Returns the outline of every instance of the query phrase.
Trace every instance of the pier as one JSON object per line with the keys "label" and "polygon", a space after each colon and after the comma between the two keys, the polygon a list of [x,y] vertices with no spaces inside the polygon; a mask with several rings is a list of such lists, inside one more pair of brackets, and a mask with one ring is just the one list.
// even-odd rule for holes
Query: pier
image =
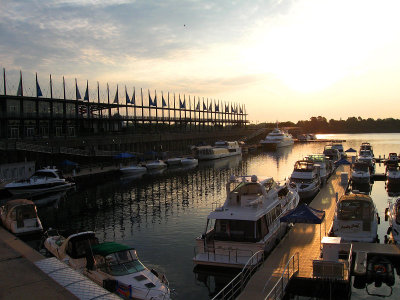
{"label": "pier", "polygon": [[299,266],[298,275],[292,278],[300,278],[313,279],[313,260],[319,259],[321,243],[320,232],[323,236],[332,224],[336,206],[336,199],[341,197],[345,193],[347,186],[341,185],[341,181],[340,172],[349,172],[349,166],[338,166],[336,173],[332,175],[325,185],[310,204],[309,206],[316,209],[325,211],[325,218],[323,224],[320,226],[312,224],[295,224],[289,232],[271,253],[264,262],[263,266],[253,275],[242,292],[237,299],[243,300],[250,299],[264,299],[280,279],[286,264],[290,258],[298,252],[299,261],[295,264]]}

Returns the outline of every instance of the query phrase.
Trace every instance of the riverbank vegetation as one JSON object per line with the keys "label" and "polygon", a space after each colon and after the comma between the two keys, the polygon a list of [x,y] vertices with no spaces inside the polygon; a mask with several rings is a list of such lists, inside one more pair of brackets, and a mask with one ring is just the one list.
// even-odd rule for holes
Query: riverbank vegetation
{"label": "riverbank vegetation", "polygon": [[[375,119],[372,118],[364,119],[360,117],[350,117],[345,120],[337,120],[331,119],[328,121],[325,117],[320,116],[316,117],[311,117],[310,120],[301,120],[296,123],[290,122],[283,122],[279,123],[279,127],[300,127],[303,132],[318,133],[383,133],[400,132],[400,120],[392,118],[380,119],[381,118]],[[264,123],[255,125],[258,127],[267,127],[271,128],[277,125],[274,123]]]}

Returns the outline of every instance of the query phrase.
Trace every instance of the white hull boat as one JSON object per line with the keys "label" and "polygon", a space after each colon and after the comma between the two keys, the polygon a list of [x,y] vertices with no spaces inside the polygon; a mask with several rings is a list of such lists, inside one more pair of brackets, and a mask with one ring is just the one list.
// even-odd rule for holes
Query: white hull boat
{"label": "white hull boat", "polygon": [[159,275],[156,271],[147,269],[140,261],[134,248],[124,245],[112,242],[103,243],[99,244],[93,232],[89,231],[71,235],[66,239],[59,235],[48,237],[44,243],[45,248],[57,258],[101,286],[106,287],[123,298],[148,300],[163,299],[170,299],[170,291],[168,281],[164,275]]}
{"label": "white hull boat", "polygon": [[146,167],[135,165],[130,165],[132,166],[128,166],[121,168],[120,167],[120,172],[124,175],[128,175],[141,174],[146,172],[147,171]]}
{"label": "white hull boat", "polygon": [[181,164],[184,166],[188,166],[197,165],[198,163],[198,159],[190,157],[186,157],[188,158],[184,158],[181,160]]}
{"label": "white hull boat", "polygon": [[45,193],[52,192],[67,190],[75,185],[74,183],[70,182],[63,178],[60,171],[56,169],[46,168],[48,169],[44,169],[36,171],[29,179],[12,182],[4,186],[8,191],[15,196],[28,195],[37,195]]}
{"label": "white hull boat", "polygon": [[286,147],[294,144],[294,141],[292,135],[285,131],[276,127],[273,131],[268,134],[265,139],[260,141],[261,146],[267,149],[276,150],[277,148]]}
{"label": "white hull boat", "polygon": [[288,224],[279,221],[281,216],[298,205],[299,199],[297,191],[291,188],[287,181],[282,185],[277,184],[271,177],[258,179],[256,175],[251,176],[232,176],[227,185],[227,197],[223,206],[217,207],[208,215],[206,228],[203,234],[196,238],[195,256],[193,260],[196,264],[201,265],[241,268],[248,263],[252,265],[259,263],[263,256],[263,253],[271,250],[287,231]]}
{"label": "white hull boat", "polygon": [[199,160],[211,160],[229,157],[232,156],[241,155],[242,152],[238,142],[236,141],[231,142],[227,141],[220,141],[215,143],[215,146],[204,146],[196,147],[195,151],[195,155],[198,159]]}
{"label": "white hull boat", "polygon": [[4,227],[17,236],[28,235],[34,234],[42,232],[43,228],[39,218],[37,215],[37,211],[36,207],[32,201],[25,199],[17,199],[8,201],[5,205],[0,207],[0,216]]}
{"label": "white hull boat", "polygon": [[351,179],[353,183],[358,184],[370,183],[370,178],[371,176],[369,167],[367,163],[358,161],[352,165],[351,170]]}
{"label": "white hull boat", "polygon": [[312,198],[319,192],[321,184],[321,180],[319,175],[319,171],[317,167],[315,167],[313,162],[306,160],[300,160],[295,163],[294,169],[290,177],[290,183],[295,186],[301,199],[304,200]]}
{"label": "white hull boat", "polygon": [[343,242],[377,242],[378,240],[377,230],[379,222],[378,214],[374,203],[371,197],[367,195],[355,193],[356,194],[343,195],[338,201],[332,226],[331,235],[334,236],[341,237]]}
{"label": "white hull boat", "polygon": [[146,168],[149,170],[158,170],[163,169],[167,167],[167,166],[168,165],[161,160],[153,160],[155,161],[150,161],[146,163]]}

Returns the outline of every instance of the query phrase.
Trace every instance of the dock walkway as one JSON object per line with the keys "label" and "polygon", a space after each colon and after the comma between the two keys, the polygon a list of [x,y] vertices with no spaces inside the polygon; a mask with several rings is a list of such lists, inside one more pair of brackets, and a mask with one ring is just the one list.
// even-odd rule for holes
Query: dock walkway
{"label": "dock walkway", "polygon": [[338,167],[337,172],[333,174],[319,193],[310,204],[310,207],[320,210],[324,210],[326,214],[325,219],[321,226],[313,224],[296,224],[282,240],[265,261],[263,265],[251,278],[242,292],[237,299],[242,300],[250,299],[254,300],[259,299],[264,299],[280,278],[282,274],[284,267],[291,256],[298,252],[299,254],[299,272],[297,277],[312,278],[313,268],[313,260],[320,258],[320,228],[324,237],[325,231],[329,230],[332,224],[336,206],[336,192],[339,198],[345,193],[346,186],[340,185],[340,173],[344,171],[349,173],[349,166],[342,165]]}

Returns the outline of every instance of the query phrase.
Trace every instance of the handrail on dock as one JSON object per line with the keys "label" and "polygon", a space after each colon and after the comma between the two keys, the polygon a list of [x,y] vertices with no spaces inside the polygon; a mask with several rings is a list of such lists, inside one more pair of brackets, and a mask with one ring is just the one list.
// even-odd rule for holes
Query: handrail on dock
{"label": "handrail on dock", "polygon": [[[229,300],[234,299],[238,291],[243,291],[243,289],[248,280],[256,269],[263,264],[264,260],[264,250],[259,250],[251,256],[239,274],[238,274],[222,289],[212,298],[212,300],[221,299],[225,299]],[[256,257],[256,262],[254,265],[252,262]],[[261,255],[261,259],[258,259],[260,255]]]}
{"label": "handrail on dock", "polygon": [[[297,252],[291,256],[286,264],[284,269],[280,278],[277,282],[272,289],[264,299],[266,300],[273,299],[282,299],[284,295],[285,289],[290,280],[293,276],[299,272],[299,252]],[[270,277],[264,286],[263,290],[264,292],[267,286],[267,285],[271,279],[273,277]],[[297,269],[295,265],[295,264],[297,258]],[[291,270],[291,266],[292,264],[292,268]]]}

